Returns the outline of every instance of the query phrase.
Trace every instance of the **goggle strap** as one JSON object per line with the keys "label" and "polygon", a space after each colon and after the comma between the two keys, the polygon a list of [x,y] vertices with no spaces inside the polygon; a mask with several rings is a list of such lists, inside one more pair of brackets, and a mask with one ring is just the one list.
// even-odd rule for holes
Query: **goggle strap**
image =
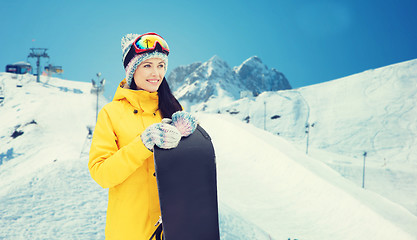
{"label": "goggle strap", "polygon": [[124,67],[125,68],[126,68],[130,61],[136,54],[135,49],[133,45],[133,43],[129,50],[125,58],[124,59],[124,63],[123,61]]}

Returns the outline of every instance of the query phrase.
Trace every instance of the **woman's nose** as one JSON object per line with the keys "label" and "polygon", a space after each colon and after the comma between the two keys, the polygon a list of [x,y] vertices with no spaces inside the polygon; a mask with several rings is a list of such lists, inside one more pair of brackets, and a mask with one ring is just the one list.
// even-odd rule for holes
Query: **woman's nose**
{"label": "woman's nose", "polygon": [[157,68],[152,68],[152,73],[151,71],[152,76],[156,76],[157,74]]}

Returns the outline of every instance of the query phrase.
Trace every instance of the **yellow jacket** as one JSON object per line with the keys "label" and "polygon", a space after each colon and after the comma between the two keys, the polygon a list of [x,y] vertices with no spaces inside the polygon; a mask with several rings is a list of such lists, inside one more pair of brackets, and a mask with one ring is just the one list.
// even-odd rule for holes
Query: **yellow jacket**
{"label": "yellow jacket", "polygon": [[134,91],[122,87],[126,81],[122,81],[116,92],[113,101],[104,106],[99,113],[92,141],[88,166],[92,177],[102,188],[109,188],[109,194],[105,235],[108,240],[112,239],[123,240],[136,239],[140,240],[148,239],[155,229],[154,225],[161,215],[154,166],[153,153],[144,146],[139,135],[149,126],[154,123],[161,122],[162,117],[158,109],[158,94],[145,91]]}

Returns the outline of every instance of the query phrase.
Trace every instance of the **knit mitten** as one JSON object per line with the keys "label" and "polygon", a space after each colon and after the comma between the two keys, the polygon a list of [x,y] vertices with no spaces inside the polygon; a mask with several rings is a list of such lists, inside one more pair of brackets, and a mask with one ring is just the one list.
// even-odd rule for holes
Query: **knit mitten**
{"label": "knit mitten", "polygon": [[141,135],[141,139],[144,144],[149,150],[153,151],[154,145],[164,149],[169,149],[177,147],[179,142],[181,138],[181,134],[176,127],[166,123],[155,123],[147,128]]}
{"label": "knit mitten", "polygon": [[195,130],[197,126],[197,122],[196,118],[189,113],[184,111],[176,111],[172,116],[172,124],[178,129],[182,136],[186,137],[192,134]]}

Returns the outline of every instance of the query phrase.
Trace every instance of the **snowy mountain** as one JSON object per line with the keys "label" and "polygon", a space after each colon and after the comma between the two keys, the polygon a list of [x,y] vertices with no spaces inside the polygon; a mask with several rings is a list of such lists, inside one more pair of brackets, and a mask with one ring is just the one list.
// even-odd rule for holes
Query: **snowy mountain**
{"label": "snowy mountain", "polygon": [[247,91],[252,91],[252,95],[256,96],[265,91],[273,91],[291,89],[291,87],[288,81],[282,73],[273,68],[269,69],[266,65],[263,64],[260,58],[255,56],[250,58],[245,61],[239,66],[233,69],[237,76],[240,81],[245,87]]}
{"label": "snowy mountain", "polygon": [[180,66],[175,68],[170,72],[168,77],[171,90],[177,89],[184,84],[184,80],[199,67],[203,64],[201,62],[197,62],[184,66]]}
{"label": "snowy mountain", "polygon": [[200,103],[209,102],[217,102],[219,99],[233,101],[238,99],[243,95],[251,95],[256,96],[265,91],[273,91],[287,89],[291,89],[290,84],[283,74],[279,72],[274,68],[270,69],[257,57],[252,57],[243,62],[240,66],[232,68],[224,61],[217,56],[215,56],[203,63],[195,63],[185,66],[181,66],[174,69],[167,78],[174,94],[180,101],[185,109],[191,110],[191,106],[195,109],[205,108]]}
{"label": "snowy mountain", "polygon": [[416,104],[417,100],[417,60],[409,61],[368,71],[332,81],[297,89],[273,92],[265,92],[256,97],[249,97],[232,102],[218,103],[214,104],[206,103],[205,112],[216,113],[224,113],[242,121],[251,124],[287,139],[298,145],[300,150],[306,151],[307,141],[309,148],[309,155],[321,160],[361,187],[363,183],[363,159],[366,151],[366,188],[374,191],[396,202],[400,203],[415,215],[417,215],[417,112]]}

